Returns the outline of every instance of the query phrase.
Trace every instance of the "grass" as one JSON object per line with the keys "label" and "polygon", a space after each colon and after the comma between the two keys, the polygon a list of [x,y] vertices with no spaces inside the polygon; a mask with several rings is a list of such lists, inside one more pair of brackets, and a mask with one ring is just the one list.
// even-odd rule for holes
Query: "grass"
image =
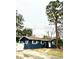
{"label": "grass", "polygon": [[63,59],[63,50],[59,49],[57,49],[45,48],[41,49],[43,48],[39,49],[34,49],[37,51],[43,53],[47,50],[48,50],[47,53],[50,57],[51,56],[62,57]]}
{"label": "grass", "polygon": [[47,52],[49,56],[50,55],[51,55],[59,57],[63,57],[63,51],[59,49],[51,49]]}

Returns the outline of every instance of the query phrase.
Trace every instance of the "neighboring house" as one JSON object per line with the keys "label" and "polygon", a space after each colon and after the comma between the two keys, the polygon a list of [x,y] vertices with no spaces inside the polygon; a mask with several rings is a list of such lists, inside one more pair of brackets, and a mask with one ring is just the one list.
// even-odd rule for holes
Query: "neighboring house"
{"label": "neighboring house", "polygon": [[37,48],[56,48],[54,40],[43,39],[37,38],[33,37],[35,38],[31,37],[23,37],[20,39],[20,43],[24,43],[24,49],[28,49]]}

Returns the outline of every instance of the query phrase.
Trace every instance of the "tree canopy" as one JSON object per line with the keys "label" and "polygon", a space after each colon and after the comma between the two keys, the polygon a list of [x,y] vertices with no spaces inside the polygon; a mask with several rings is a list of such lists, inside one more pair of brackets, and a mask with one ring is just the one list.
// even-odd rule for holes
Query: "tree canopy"
{"label": "tree canopy", "polygon": [[58,0],[54,1],[50,1],[49,3],[46,7],[46,13],[48,17],[48,21],[54,23],[55,25],[56,38],[56,47],[58,47],[58,39],[61,37],[59,37],[58,24],[63,24],[63,2],[62,2]]}
{"label": "tree canopy", "polygon": [[28,28],[24,28],[24,27],[23,23],[24,19],[22,15],[18,13],[17,9],[16,12],[16,36],[27,36],[25,35],[30,36],[32,35],[32,29]]}
{"label": "tree canopy", "polygon": [[57,17],[57,23],[64,23],[62,22],[63,18],[63,2],[61,2],[58,0],[56,1],[50,1],[48,5],[46,7],[46,13],[48,17],[48,20],[51,22],[55,22],[55,21]]}
{"label": "tree canopy", "polygon": [[16,12],[16,29],[22,29],[23,27],[23,23],[24,19],[22,15],[18,13],[17,9]]}
{"label": "tree canopy", "polygon": [[30,29],[25,29],[27,28],[23,29],[22,34],[22,36],[32,36],[32,29],[28,28]]}

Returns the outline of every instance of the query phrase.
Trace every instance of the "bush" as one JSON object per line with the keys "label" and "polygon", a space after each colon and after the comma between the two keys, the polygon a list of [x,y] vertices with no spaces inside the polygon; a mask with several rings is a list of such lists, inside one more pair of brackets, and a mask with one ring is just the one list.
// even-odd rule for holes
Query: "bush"
{"label": "bush", "polygon": [[[59,39],[58,42],[58,46],[61,47],[59,46],[63,47],[63,39]],[[53,39],[53,40],[55,43],[56,45],[56,39]]]}
{"label": "bush", "polygon": [[16,43],[18,43],[20,38],[21,37],[16,37]]}
{"label": "bush", "polygon": [[63,46],[63,40],[58,40],[58,44],[59,46]]}

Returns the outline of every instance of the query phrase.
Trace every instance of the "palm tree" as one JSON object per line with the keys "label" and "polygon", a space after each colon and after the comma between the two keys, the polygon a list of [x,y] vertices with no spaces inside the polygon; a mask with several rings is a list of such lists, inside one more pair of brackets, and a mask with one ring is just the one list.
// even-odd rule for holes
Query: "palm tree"
{"label": "palm tree", "polygon": [[61,2],[58,0],[55,1],[50,1],[48,5],[46,7],[46,13],[48,17],[48,21],[51,22],[53,22],[55,25],[56,38],[56,46],[58,49],[58,36],[59,36],[57,28],[59,22],[61,25],[63,18],[63,2]]}

